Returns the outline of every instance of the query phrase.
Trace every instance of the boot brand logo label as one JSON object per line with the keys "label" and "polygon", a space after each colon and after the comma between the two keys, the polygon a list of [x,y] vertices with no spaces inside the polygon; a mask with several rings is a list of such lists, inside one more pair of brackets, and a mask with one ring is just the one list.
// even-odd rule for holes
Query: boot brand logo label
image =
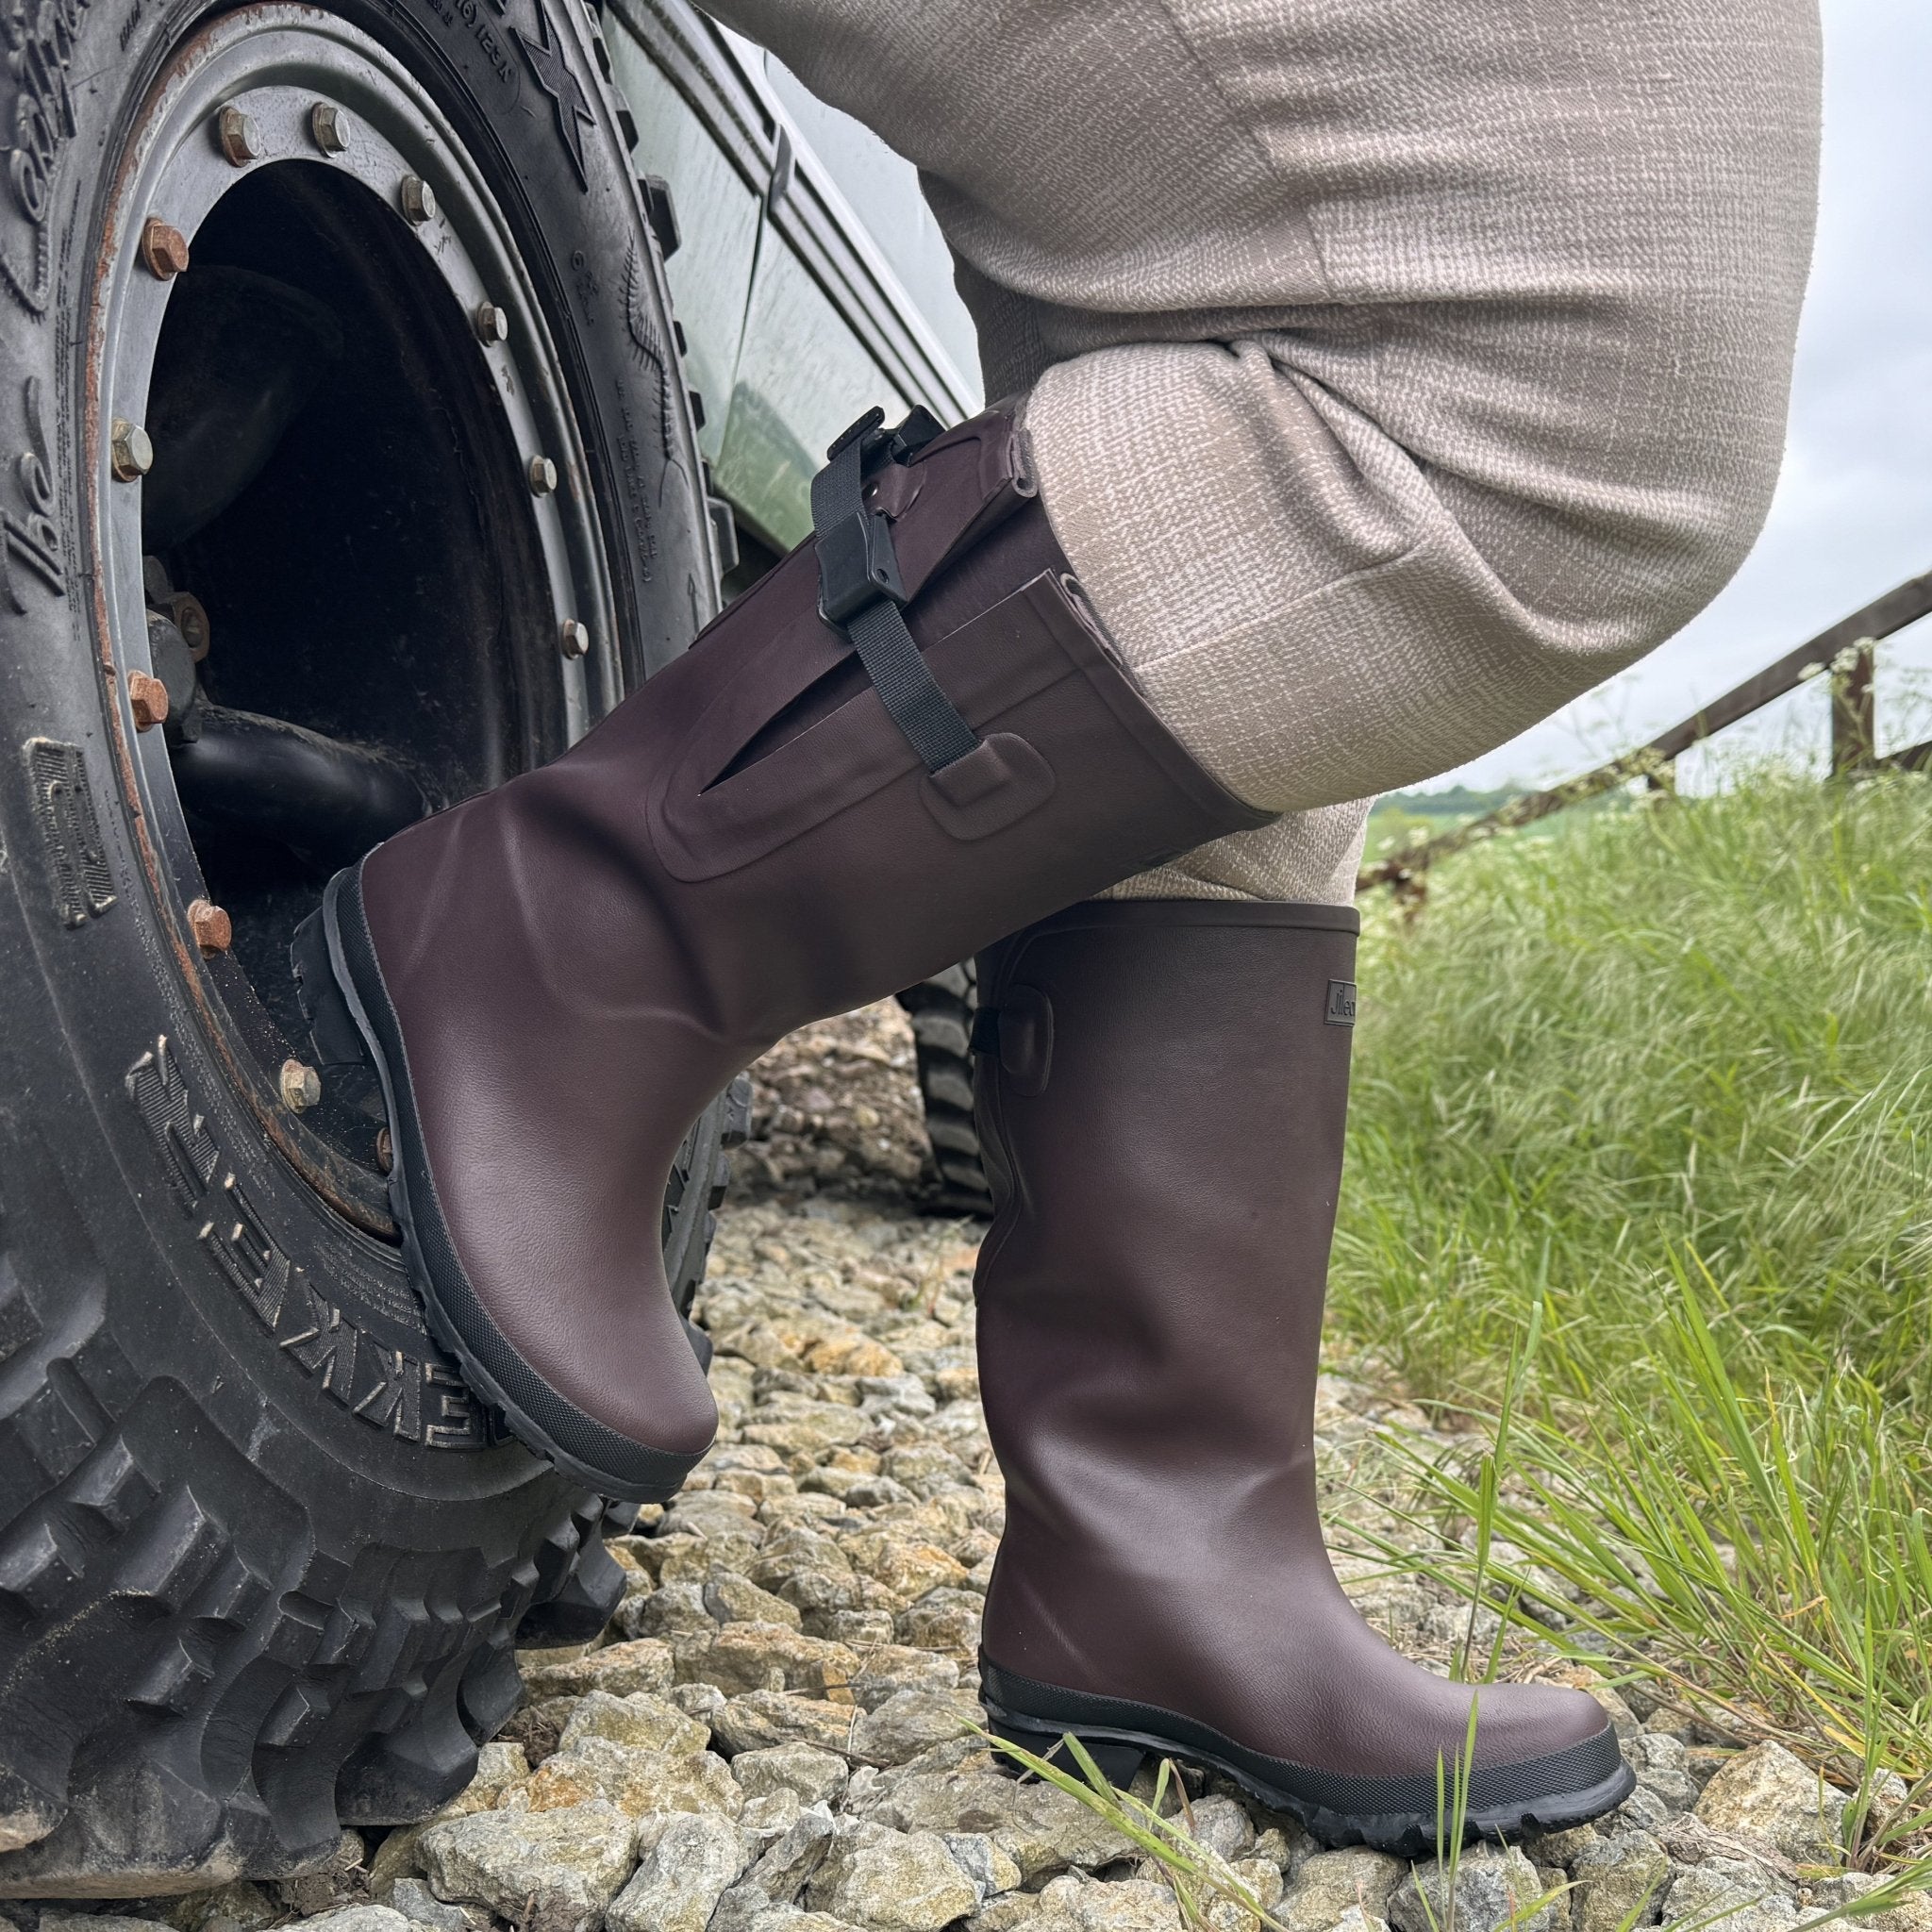
{"label": "boot brand logo label", "polygon": [[1325,1024],[1354,1026],[1357,1014],[1357,983],[1347,980],[1330,980],[1328,984],[1324,1018]]}
{"label": "boot brand logo label", "polygon": [[123,1083],[162,1160],[175,1203],[200,1224],[197,1237],[217,1272],[286,1353],[335,1401],[378,1431],[438,1450],[482,1449],[492,1438],[483,1411],[446,1362],[419,1358],[358,1328],[280,1248],[225,1164],[205,1117],[194,1105],[169,1041],[164,1036],[131,1067]]}

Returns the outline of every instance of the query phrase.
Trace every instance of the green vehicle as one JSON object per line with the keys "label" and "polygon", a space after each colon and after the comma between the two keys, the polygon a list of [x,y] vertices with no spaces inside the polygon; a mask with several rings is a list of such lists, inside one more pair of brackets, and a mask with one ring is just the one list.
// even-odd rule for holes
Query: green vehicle
{"label": "green vehicle", "polygon": [[[520,1692],[514,1647],[588,1639],[622,1591],[602,1536],[632,1517],[562,1480],[507,1436],[429,1339],[395,1247],[380,1105],[348,1069],[317,1064],[287,966],[288,941],[330,871],[416,818],[558,754],[808,530],[807,485],[830,438],[872,403],[956,418],[978,406],[972,332],[909,168],[680,0],[272,0],[211,11],[195,0],[26,0],[8,12],[0,105],[9,160],[0,193],[0,1897],[148,1896],[326,1864],[341,1828],[420,1819],[460,1788]],[[692,1126],[662,1209],[670,1277],[689,1306],[748,1103],[741,1082]],[[963,969],[910,995],[941,1142],[950,1120],[968,1193]]]}

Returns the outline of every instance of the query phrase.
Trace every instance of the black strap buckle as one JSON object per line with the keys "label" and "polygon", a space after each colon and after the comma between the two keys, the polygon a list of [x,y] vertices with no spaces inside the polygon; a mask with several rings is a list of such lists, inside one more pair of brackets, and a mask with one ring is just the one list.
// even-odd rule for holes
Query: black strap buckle
{"label": "black strap buckle", "polygon": [[820,584],[819,608],[823,619],[846,632],[888,711],[930,770],[936,772],[978,747],[980,741],[938,685],[899,613],[908,601],[887,516],[864,504],[865,484],[890,463],[904,462],[941,433],[941,425],[923,408],[915,408],[895,430],[884,429],[882,410],[874,407],[850,427],[829,447],[826,466],[812,478],[811,503]]}
{"label": "black strap buckle", "polygon": [[907,600],[888,522],[883,512],[860,508],[818,532],[814,546],[820,575],[819,613],[830,624],[843,625],[868,605],[882,597],[902,608]]}

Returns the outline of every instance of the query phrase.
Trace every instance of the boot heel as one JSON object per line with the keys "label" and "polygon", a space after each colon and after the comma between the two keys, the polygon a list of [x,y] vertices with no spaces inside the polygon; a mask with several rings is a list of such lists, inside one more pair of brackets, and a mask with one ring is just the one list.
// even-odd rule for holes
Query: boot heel
{"label": "boot heel", "polygon": [[[1008,1718],[989,1716],[988,1727],[994,1737],[1017,1745],[1075,1778],[1084,1778],[1083,1769],[1065,1746],[1065,1731],[1028,1728]],[[1117,1789],[1126,1789],[1147,1757],[1146,1749],[1137,1744],[1094,1737],[1079,1737],[1079,1740],[1108,1781]],[[1000,1767],[1014,1775],[1025,1775],[1024,1768],[1011,1758],[1004,1758]]]}
{"label": "boot heel", "polygon": [[297,925],[289,952],[301,1008],[309,1024],[311,1044],[320,1066],[372,1065],[367,1047],[338,983],[331,961],[324,913],[319,909]]}

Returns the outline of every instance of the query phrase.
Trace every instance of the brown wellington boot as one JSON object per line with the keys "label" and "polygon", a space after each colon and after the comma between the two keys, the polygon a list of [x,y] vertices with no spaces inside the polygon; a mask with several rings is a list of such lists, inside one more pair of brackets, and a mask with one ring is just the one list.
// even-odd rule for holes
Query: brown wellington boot
{"label": "brown wellington boot", "polygon": [[[1465,1741],[1472,1691],[1393,1653],[1357,1615],[1334,1578],[1318,1517],[1312,1425],[1325,1274],[1342,1158],[1357,915],[1338,907],[1190,901],[1093,903],[1060,912],[981,955],[977,1107],[997,1209],[977,1267],[978,1354],[987,1423],[1007,1487],[1007,1522],[983,1617],[982,1693],[995,1731],[1042,1753],[1072,1731],[1124,1782],[1145,1751],[1213,1765],[1332,1845],[1359,1841],[1414,1857],[1437,1839],[1437,1756],[1452,1770]],[[1588,1694],[1543,1685],[1481,1688],[1466,1825],[1485,1835],[1577,1824],[1614,1807],[1635,1785],[1603,1711]]]}
{"label": "brown wellington boot", "polygon": [[1100,634],[1035,499],[1011,416],[995,409],[944,435],[923,413],[890,434],[871,416],[841,440],[813,488],[817,541],[800,548],[556,762],[402,832],[335,879],[294,951],[324,1058],[365,1051],[381,1078],[394,1146],[391,1198],[434,1331],[518,1436],[566,1472],[615,1498],[663,1499],[711,1442],[716,1410],[661,1273],[658,1224],[670,1164],[690,1124],[738,1071],[795,1026],[879,998],[1158,858],[1266,819],[1213,784],[1150,711]]}

